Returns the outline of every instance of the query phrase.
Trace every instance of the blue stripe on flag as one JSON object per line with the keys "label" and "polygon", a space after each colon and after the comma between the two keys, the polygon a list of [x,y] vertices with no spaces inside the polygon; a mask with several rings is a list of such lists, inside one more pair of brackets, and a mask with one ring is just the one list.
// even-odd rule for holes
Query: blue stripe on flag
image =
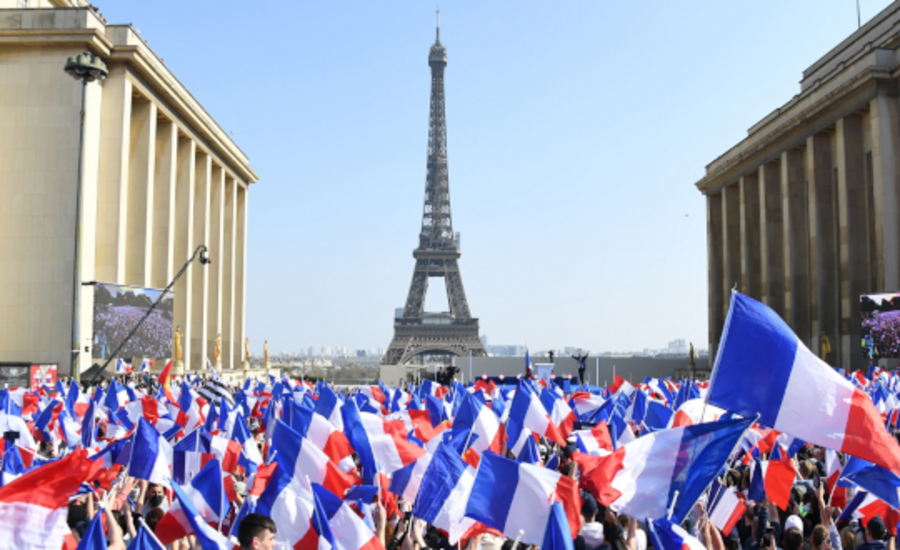
{"label": "blue stripe on flag", "polygon": [[482,457],[466,509],[465,515],[500,531],[504,531],[508,516],[519,481],[519,463],[502,457],[490,451],[486,451]]}
{"label": "blue stripe on flag", "polygon": [[761,303],[737,292],[733,292],[729,311],[715,363],[710,388],[709,403],[748,417],[760,414],[759,423],[774,427],[783,400],[799,343],[795,334],[775,312]]}

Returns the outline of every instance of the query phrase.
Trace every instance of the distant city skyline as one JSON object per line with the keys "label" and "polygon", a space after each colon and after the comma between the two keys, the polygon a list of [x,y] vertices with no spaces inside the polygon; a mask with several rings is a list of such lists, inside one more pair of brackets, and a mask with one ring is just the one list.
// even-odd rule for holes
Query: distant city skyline
{"label": "distant city skyline", "polygon": [[[712,0],[648,5],[604,2],[526,3],[499,1],[441,6],[441,40],[448,52],[446,80],[450,183],[454,228],[467,243],[460,263],[471,310],[493,342],[540,350],[571,345],[593,350],[641,350],[683,338],[698,349],[707,348],[706,203],[695,187],[707,164],[746,135],[746,130],[797,94],[802,71],[857,29],[856,3],[843,0],[799,0],[792,2],[725,3]],[[164,1],[149,3],[108,1],[101,10],[110,21],[133,21],[158,54],[249,157],[260,178],[249,203],[246,324],[254,354],[268,338],[271,349],[296,350],[314,343],[346,342],[363,349],[385,348],[391,340],[394,310],[407,296],[422,213],[430,83],[427,55],[434,38],[434,6],[414,1],[321,3],[276,1],[253,6]],[[890,2],[886,0],[859,0],[863,24]],[[238,79],[212,57],[254,69]]]}

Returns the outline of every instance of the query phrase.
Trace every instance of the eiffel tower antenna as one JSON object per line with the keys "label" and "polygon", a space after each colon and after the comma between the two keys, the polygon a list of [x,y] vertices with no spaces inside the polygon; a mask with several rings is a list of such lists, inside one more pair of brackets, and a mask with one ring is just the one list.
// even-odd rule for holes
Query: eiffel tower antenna
{"label": "eiffel tower antenna", "polygon": [[[471,316],[461,278],[458,260],[461,255],[456,234],[453,230],[450,204],[444,86],[444,70],[447,64],[446,48],[440,43],[439,33],[440,23],[438,9],[436,41],[430,48],[428,63],[431,70],[431,88],[428,141],[427,170],[423,214],[418,247],[412,252],[416,262],[413,276],[402,316],[395,318],[393,339],[380,364],[385,365],[402,365],[426,356],[467,356],[470,352],[474,357],[487,356],[486,351],[479,337],[478,319]],[[443,278],[450,312],[425,312],[424,307],[428,284],[431,278]]]}

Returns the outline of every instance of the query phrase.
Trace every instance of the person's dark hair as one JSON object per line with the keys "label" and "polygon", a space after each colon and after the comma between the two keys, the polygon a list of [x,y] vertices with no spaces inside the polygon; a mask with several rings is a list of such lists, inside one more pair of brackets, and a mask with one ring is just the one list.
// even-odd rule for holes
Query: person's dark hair
{"label": "person's dark hair", "polygon": [[886,529],[884,522],[880,516],[876,516],[867,523],[866,527],[870,540],[874,541],[879,540],[884,540]]}
{"label": "person's dark hair", "polygon": [[155,529],[160,520],[161,520],[166,513],[160,508],[154,508],[147,512],[145,517],[145,521],[148,527],[155,533]]}
{"label": "person's dark hair", "polygon": [[738,533],[738,529],[734,528],[728,536],[724,537],[723,542],[726,550],[740,550],[741,546],[741,541]]}
{"label": "person's dark hair", "polygon": [[241,520],[238,530],[238,539],[242,549],[252,548],[253,538],[263,538],[265,531],[269,531],[274,534],[277,533],[277,528],[273,520],[267,516],[260,514],[250,513]]}
{"label": "person's dark hair", "polygon": [[799,550],[803,544],[803,534],[797,529],[789,529],[783,534],[781,547],[782,546],[783,550]]}
{"label": "person's dark hair", "polygon": [[740,488],[741,475],[738,471],[733,469],[729,469],[726,473],[725,478],[727,487],[736,487]]}

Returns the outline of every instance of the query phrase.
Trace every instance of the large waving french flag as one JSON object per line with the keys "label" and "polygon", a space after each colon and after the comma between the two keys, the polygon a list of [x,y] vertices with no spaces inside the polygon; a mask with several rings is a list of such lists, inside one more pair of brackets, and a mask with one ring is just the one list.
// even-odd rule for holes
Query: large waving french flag
{"label": "large waving french flag", "polygon": [[683,520],[726,462],[745,431],[753,423],[753,419],[739,419],[658,431],[639,438],[604,458],[577,453],[572,456],[581,471],[581,481],[598,500],[617,512],[638,518],[656,518],[665,517],[675,498],[673,519],[677,524]]}
{"label": "large waving french flag", "polygon": [[69,497],[77,492],[83,482],[94,477],[102,466],[102,462],[89,460],[86,450],[80,449],[58,461],[48,464],[25,474],[0,489],[0,531],[3,535],[0,539],[0,549],[17,549],[21,548],[55,550],[62,548],[65,537],[71,533],[66,523]]}
{"label": "large waving french flag", "polygon": [[521,533],[521,542],[528,544],[542,544],[554,501],[562,502],[567,516],[572,538],[576,537],[580,527],[581,498],[575,481],[558,473],[539,466],[510,460],[491,452],[486,452],[482,457],[465,512],[465,516],[500,531],[509,538],[515,539]]}
{"label": "large waving french flag", "polygon": [[763,304],[734,291],[713,371],[708,398],[710,403],[746,417],[758,415],[760,423],[808,442],[865,459],[900,474],[900,444],[886,432],[880,415],[869,397],[813,354],[774,311]]}
{"label": "large waving french flag", "polygon": [[312,529],[313,509],[313,496],[305,481],[298,477],[293,476],[278,463],[273,463],[271,475],[261,473],[256,477],[257,482],[265,484],[256,503],[255,512],[270,516],[279,528],[275,536],[275,542],[283,544],[290,548],[317,548],[319,544],[310,544],[318,541],[317,533]]}
{"label": "large waving french flag", "polygon": [[311,482],[321,484],[336,494],[342,495],[353,485],[355,480],[343,472],[317,447],[281,421],[276,421],[270,453],[292,476],[307,476]]}
{"label": "large waving french flag", "polygon": [[465,507],[475,480],[475,470],[464,461],[455,451],[451,445],[441,444],[432,458],[419,488],[419,494],[414,504],[412,513],[414,517],[424,520],[428,523],[448,533],[450,543],[454,545],[473,523],[464,521]]}
{"label": "large waving french flag", "polygon": [[453,423],[453,430],[471,430],[476,436],[469,447],[481,456],[487,449],[499,454],[502,443],[502,433],[499,420],[490,407],[466,392]]}
{"label": "large waving french flag", "polygon": [[148,421],[140,416],[131,440],[130,458],[128,464],[128,476],[167,486],[172,473],[172,465],[174,453],[171,446]]}

